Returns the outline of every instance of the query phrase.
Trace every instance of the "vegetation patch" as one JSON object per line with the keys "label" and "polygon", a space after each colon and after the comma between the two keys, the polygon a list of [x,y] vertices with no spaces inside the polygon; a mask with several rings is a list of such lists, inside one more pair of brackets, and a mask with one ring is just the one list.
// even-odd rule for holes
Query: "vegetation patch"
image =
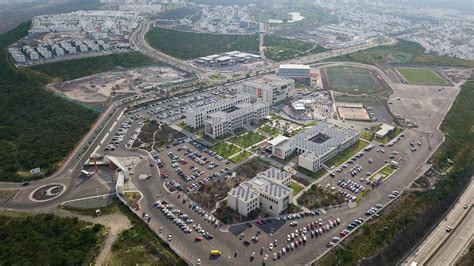
{"label": "vegetation patch", "polygon": [[57,82],[71,80],[95,74],[113,70],[121,70],[129,68],[140,67],[155,65],[158,63],[152,58],[138,52],[134,52],[130,53],[115,54],[100,56],[57,62],[34,66],[31,69],[46,75],[49,80]]}
{"label": "vegetation patch", "polygon": [[457,266],[467,266],[474,265],[474,241],[471,241],[469,248],[467,251],[467,253],[462,256],[456,263]]}
{"label": "vegetation patch", "polygon": [[395,45],[384,45],[364,50],[349,54],[328,59],[327,61],[337,61],[356,62],[373,65],[380,64],[403,64],[424,65],[447,66],[474,67],[474,61],[456,58],[447,57],[443,56],[429,55],[424,54],[425,49],[419,43],[403,40],[399,40]]}
{"label": "vegetation patch", "polygon": [[359,140],[359,141],[349,147],[329,160],[325,162],[326,165],[330,167],[335,166],[335,167],[339,166],[362,150],[367,146],[368,146],[369,142],[363,140]]}
{"label": "vegetation patch", "polygon": [[288,207],[286,212],[289,214],[295,213],[299,213],[303,211],[301,208],[291,203],[290,204],[289,202]]}
{"label": "vegetation patch", "polygon": [[266,35],[264,39],[265,53],[266,58],[276,61],[283,61],[293,59],[299,57],[320,53],[329,50],[319,45],[294,39],[290,39],[276,36],[272,35]]}
{"label": "vegetation patch", "polygon": [[328,172],[323,168],[319,169],[317,172],[313,172],[300,166],[296,166],[296,170],[310,177],[315,180],[319,179],[320,178],[326,174]]}
{"label": "vegetation patch", "polygon": [[0,212],[0,247],[0,265],[85,265],[92,264],[95,258],[98,253],[101,241],[101,233],[103,226],[99,224],[94,225],[89,223],[80,221],[76,218],[61,218],[51,214],[25,215],[8,215],[10,213]]}
{"label": "vegetation patch", "polygon": [[275,137],[283,133],[278,130],[267,125],[264,125],[259,128],[258,129],[259,132],[267,136],[268,137]]}
{"label": "vegetation patch", "polygon": [[122,232],[117,240],[112,247],[112,255],[109,261],[109,265],[128,265],[132,264],[163,265],[186,265],[186,263],[171,250],[168,244],[160,239],[148,226],[145,222],[129,210],[128,207],[121,203],[118,204],[119,208],[122,213],[126,214],[128,218],[132,223],[133,227]]}
{"label": "vegetation patch", "polygon": [[228,158],[235,154],[240,152],[242,149],[232,144],[222,143],[220,143],[211,148],[211,150],[223,157]]}
{"label": "vegetation patch", "polygon": [[156,27],[150,30],[146,35],[147,42],[154,48],[174,57],[186,60],[192,59],[213,54],[222,53],[236,50],[251,53],[258,53],[259,43],[259,39],[258,35],[234,35],[220,34],[200,33],[186,32]]}
{"label": "vegetation patch", "polygon": [[[64,159],[74,146],[89,129],[91,125],[98,115],[95,111],[84,108],[80,105],[49,93],[42,88],[57,76],[50,76],[37,70],[27,69],[17,69],[11,65],[7,58],[6,47],[26,35],[31,23],[24,23],[17,28],[0,36],[0,77],[0,105],[2,109],[0,116],[2,123],[0,127],[0,181],[22,181],[26,179],[35,179],[43,176],[30,176],[29,169],[40,167],[46,175],[52,173]],[[55,67],[56,71],[62,72],[61,67]],[[68,64],[74,65],[74,61],[69,61]]]}
{"label": "vegetation patch", "polygon": [[234,163],[239,163],[244,160],[251,156],[252,154],[252,153],[245,150],[244,151],[239,153],[239,154],[236,155],[229,159]]}
{"label": "vegetation patch", "polygon": [[341,204],[345,202],[345,197],[340,194],[335,192],[331,192],[322,188],[318,185],[312,185],[310,189],[303,193],[297,200],[299,204],[304,206],[309,209],[322,208]]}
{"label": "vegetation patch", "polygon": [[259,157],[253,157],[253,158],[246,162],[240,165],[234,169],[238,176],[243,176],[249,179],[252,178],[257,175],[257,174],[270,168],[270,164]]}
{"label": "vegetation patch", "polygon": [[133,145],[133,147],[138,147],[140,146],[146,148],[152,149],[156,149],[164,146],[171,143],[176,139],[186,137],[186,135],[172,128],[168,124],[159,125],[156,121],[152,120],[144,125],[141,131]]}
{"label": "vegetation patch", "polygon": [[357,67],[337,66],[332,66],[324,68],[324,72],[327,79],[328,85],[331,90],[332,90],[354,94],[367,94],[374,93],[379,91],[379,84],[378,84],[374,73],[368,69],[364,68]]}
{"label": "vegetation patch", "polygon": [[265,139],[265,137],[257,133],[253,132],[249,132],[249,133],[244,134],[233,138],[229,140],[231,142],[241,147],[246,148],[247,148]]}
{"label": "vegetation patch", "polygon": [[375,133],[379,130],[380,130],[381,126],[382,125],[377,125],[365,129],[369,129],[361,132],[360,137],[361,138],[370,142],[374,140],[376,135]]}
{"label": "vegetation patch", "polygon": [[295,181],[291,181],[290,187],[293,191],[293,195],[296,195],[304,189],[304,187],[300,185],[296,182]]}
{"label": "vegetation patch", "polygon": [[195,10],[191,8],[183,7],[179,7],[181,8],[170,9],[163,12],[160,12],[157,17],[160,19],[177,20],[182,19],[189,16],[196,14],[196,10]]}
{"label": "vegetation patch", "polygon": [[396,126],[395,130],[394,130],[388,134],[383,138],[378,138],[377,136],[376,141],[377,141],[381,143],[385,144],[389,142],[403,132],[403,128],[397,127]]}
{"label": "vegetation patch", "polygon": [[440,76],[429,69],[417,68],[396,68],[396,69],[403,77],[409,84],[432,85],[446,85],[449,83],[448,82],[440,77]]}

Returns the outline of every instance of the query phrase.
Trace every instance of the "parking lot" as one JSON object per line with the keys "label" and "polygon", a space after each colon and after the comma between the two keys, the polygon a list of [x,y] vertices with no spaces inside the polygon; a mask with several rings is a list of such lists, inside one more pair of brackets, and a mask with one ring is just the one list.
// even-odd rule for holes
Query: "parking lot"
{"label": "parking lot", "polygon": [[331,178],[320,184],[325,188],[331,191],[339,193],[346,197],[350,201],[354,202],[361,198],[372,189],[376,189],[384,180],[375,178],[375,173],[386,165],[394,165],[398,166],[399,161],[405,157],[405,154],[398,149],[396,144],[390,146],[373,142],[362,151],[357,154],[339,167],[333,170],[330,174]]}
{"label": "parking lot", "polygon": [[154,157],[160,168],[162,178],[167,178],[166,184],[171,191],[176,190],[191,193],[198,191],[200,187],[212,181],[217,178],[221,178],[228,173],[231,168],[235,167],[235,164],[211,151],[201,144],[193,140],[176,145],[169,145],[161,151],[158,155]]}

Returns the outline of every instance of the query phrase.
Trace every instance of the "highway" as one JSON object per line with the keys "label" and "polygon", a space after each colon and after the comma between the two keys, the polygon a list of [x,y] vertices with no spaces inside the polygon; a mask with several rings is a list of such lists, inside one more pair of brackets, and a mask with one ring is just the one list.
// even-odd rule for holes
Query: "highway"
{"label": "highway", "polygon": [[130,39],[133,45],[137,48],[143,53],[159,61],[163,62],[172,66],[190,73],[196,74],[201,79],[201,74],[205,73],[205,71],[193,65],[181,60],[177,59],[166,54],[156,50],[149,45],[145,40],[145,36],[153,22],[148,20],[144,20],[136,31],[132,33],[132,35]]}
{"label": "highway", "polygon": [[[469,186],[461,196],[456,204],[455,204],[447,215],[413,253],[403,263],[403,265],[423,265],[427,264],[432,265],[453,265],[459,257],[464,249],[467,248],[474,235],[474,211],[471,209],[474,202],[474,182],[471,181]],[[446,229],[449,225],[453,228],[449,234]],[[469,205],[467,209],[463,208],[465,204]]]}

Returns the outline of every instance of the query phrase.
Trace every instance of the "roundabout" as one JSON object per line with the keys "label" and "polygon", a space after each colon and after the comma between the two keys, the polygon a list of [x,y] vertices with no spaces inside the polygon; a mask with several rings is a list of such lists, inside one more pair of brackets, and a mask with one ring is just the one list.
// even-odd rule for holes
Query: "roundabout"
{"label": "roundabout", "polygon": [[38,202],[44,202],[55,199],[56,198],[63,194],[66,189],[66,185],[59,183],[53,183],[45,185],[44,185],[35,189],[30,195],[29,197],[31,201]]}

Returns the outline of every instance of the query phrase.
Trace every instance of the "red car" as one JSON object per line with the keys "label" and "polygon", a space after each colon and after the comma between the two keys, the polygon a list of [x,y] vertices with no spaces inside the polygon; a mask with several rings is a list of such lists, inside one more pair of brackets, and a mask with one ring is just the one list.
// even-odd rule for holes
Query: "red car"
{"label": "red car", "polygon": [[256,224],[261,225],[263,224],[261,220],[257,220],[256,223]]}
{"label": "red car", "polygon": [[198,242],[203,240],[204,239],[200,236],[199,236],[195,238],[195,241]]}

